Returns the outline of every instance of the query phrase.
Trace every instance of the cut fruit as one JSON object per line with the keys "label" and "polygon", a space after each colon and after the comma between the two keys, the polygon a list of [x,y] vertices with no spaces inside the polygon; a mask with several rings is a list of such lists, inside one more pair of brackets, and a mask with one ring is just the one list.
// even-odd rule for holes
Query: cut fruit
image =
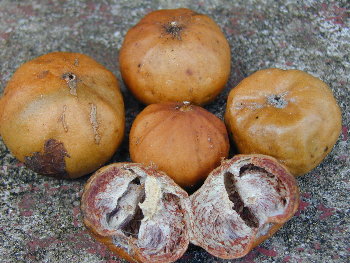
{"label": "cut fruit", "polygon": [[298,190],[294,177],[281,165],[273,158],[261,155],[237,155],[233,159],[226,161],[209,175],[203,186],[190,197],[191,205],[191,212],[190,228],[191,242],[202,247],[215,256],[228,259],[243,257],[254,247],[270,236],[288,220],[293,216],[297,209],[299,201]]}
{"label": "cut fruit", "polygon": [[137,262],[172,262],[181,257],[188,247],[189,241],[186,222],[188,221],[187,208],[188,194],[163,173],[139,164],[113,164],[101,169],[93,175],[86,185],[81,204],[85,224],[97,239],[107,244],[109,248],[129,260]]}

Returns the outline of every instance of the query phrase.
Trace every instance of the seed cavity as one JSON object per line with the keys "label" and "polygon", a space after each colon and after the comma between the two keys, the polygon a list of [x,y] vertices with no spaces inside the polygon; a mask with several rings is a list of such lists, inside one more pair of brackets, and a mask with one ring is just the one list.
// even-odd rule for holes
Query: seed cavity
{"label": "seed cavity", "polygon": [[144,185],[141,185],[139,176],[137,177],[129,183],[127,190],[124,193],[118,200],[117,205],[111,212],[106,214],[106,219],[107,223],[110,227],[115,229],[119,229],[128,237],[132,237],[137,238],[143,217],[144,217],[141,209],[139,205],[140,203],[144,202],[145,196]]}
{"label": "seed cavity", "polygon": [[246,224],[248,226],[253,228],[257,228],[259,226],[259,222],[258,220],[248,207],[246,207],[244,203],[235,186],[235,181],[234,176],[231,172],[226,172],[224,176],[224,185],[230,201],[232,202],[234,206],[232,207],[239,215]]}
{"label": "seed cavity", "polygon": [[62,75],[62,79],[64,79],[67,83],[68,86],[70,90],[70,94],[74,96],[77,96],[77,79],[76,75],[70,72],[69,72]]}
{"label": "seed cavity", "polygon": [[239,177],[241,177],[252,172],[258,172],[266,174],[268,177],[272,178],[276,177],[270,173],[269,173],[263,168],[256,166],[252,164],[246,164],[241,167],[239,171]]}
{"label": "seed cavity", "polygon": [[90,123],[91,123],[94,135],[94,140],[96,144],[99,144],[101,139],[101,137],[98,130],[99,128],[99,124],[97,118],[97,106],[91,103],[90,106]]}

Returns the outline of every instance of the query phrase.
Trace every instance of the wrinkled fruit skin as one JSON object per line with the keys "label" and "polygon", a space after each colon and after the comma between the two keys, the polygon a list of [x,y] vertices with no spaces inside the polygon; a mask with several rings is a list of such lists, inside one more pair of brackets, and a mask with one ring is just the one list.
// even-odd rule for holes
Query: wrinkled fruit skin
{"label": "wrinkled fruit skin", "polygon": [[210,102],[220,93],[228,79],[230,71],[230,49],[227,41],[221,30],[213,20],[207,16],[196,13],[188,9],[183,9],[160,10],[149,13],[135,26],[129,30],[125,37],[120,53],[119,60],[120,68],[123,79],[136,98],[145,104],[157,103],[167,101],[189,101],[195,104],[200,105]]}
{"label": "wrinkled fruit skin", "polygon": [[169,176],[178,184],[183,187],[193,187],[203,182],[207,176],[213,169],[219,165],[222,159],[228,157],[229,145],[229,140],[225,125],[221,120],[211,113],[201,107],[189,104],[186,102],[182,103],[169,102],[149,105],[137,116],[131,128],[129,139],[129,145],[130,155],[133,162],[142,163],[148,165],[155,165]]}
{"label": "wrinkled fruit skin", "polygon": [[118,163],[101,168],[90,178],[85,186],[81,201],[81,207],[84,223],[96,239],[105,244],[113,251],[130,262],[166,263],[175,261],[183,255],[189,245],[189,238],[187,224],[188,220],[188,194],[164,174],[142,164]]}
{"label": "wrinkled fruit skin", "polygon": [[298,208],[299,200],[299,193],[295,178],[274,158],[262,155],[238,155],[229,160],[225,161],[209,175],[203,186],[190,197],[191,207],[190,213],[191,217],[190,224],[190,238],[191,242],[203,248],[216,257],[231,259],[243,257],[253,248],[275,233],[284,223],[292,217]]}
{"label": "wrinkled fruit skin", "polygon": [[123,99],[119,89],[118,81],[112,73],[89,57],[78,53],[54,52],[39,57],[21,65],[10,80],[0,101],[0,133],[6,145],[15,157],[37,173],[56,177],[75,178],[94,171],[111,158],[123,138],[125,121],[124,106]]}
{"label": "wrinkled fruit skin", "polygon": [[331,150],[337,140],[341,130],[341,114],[340,109],[329,87],[322,81],[304,72],[297,70],[266,69],[258,71],[245,79],[229,93],[225,115],[225,122],[240,153],[248,154],[253,153],[266,154],[274,157],[282,163],[296,176],[302,175],[309,172],[320,163]]}

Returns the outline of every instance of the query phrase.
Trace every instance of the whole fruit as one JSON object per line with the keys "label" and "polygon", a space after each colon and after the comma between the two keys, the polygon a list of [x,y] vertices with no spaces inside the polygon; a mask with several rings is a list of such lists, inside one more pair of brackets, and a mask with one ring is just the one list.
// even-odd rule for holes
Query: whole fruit
{"label": "whole fruit", "polygon": [[192,105],[187,102],[180,103],[172,102],[162,103],[149,105],[137,116],[131,128],[129,142],[129,147],[131,158],[134,162],[142,163],[148,165],[154,164],[161,170],[165,172],[178,184],[183,187],[192,187],[201,183],[213,169],[219,165],[222,159],[228,156],[229,146],[228,136],[225,125],[221,120],[211,113],[199,106]]}
{"label": "whole fruit", "polygon": [[291,173],[297,176],[307,173],[319,164],[331,150],[338,138],[341,128],[341,113],[336,101],[329,87],[322,81],[300,70],[267,69],[258,71],[245,79],[229,93],[225,115],[225,122],[240,153],[257,153],[269,155],[274,157],[287,166]]}
{"label": "whole fruit", "polygon": [[111,158],[123,138],[125,117],[123,99],[119,89],[118,82],[113,74],[88,56],[76,53],[56,52],[41,56],[21,65],[8,83],[0,102],[0,133],[5,143],[14,156],[28,167],[38,173],[51,176],[69,178],[75,178],[94,171]]}
{"label": "whole fruit", "polygon": [[121,49],[119,58],[121,74],[128,87],[137,99],[146,104],[157,103],[167,101],[187,101],[201,105],[212,101],[224,87],[228,79],[230,71],[230,49],[227,41],[223,33],[214,21],[206,15],[196,13],[189,9],[181,8],[182,9],[160,10],[149,13],[135,26],[127,32]]}

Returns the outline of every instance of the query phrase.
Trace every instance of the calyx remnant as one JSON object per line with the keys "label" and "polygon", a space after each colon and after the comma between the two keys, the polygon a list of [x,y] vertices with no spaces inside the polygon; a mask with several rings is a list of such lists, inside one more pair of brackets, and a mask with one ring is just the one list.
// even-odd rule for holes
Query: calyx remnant
{"label": "calyx remnant", "polygon": [[166,33],[171,35],[173,39],[176,39],[181,40],[181,32],[184,28],[184,26],[180,24],[176,21],[173,21],[169,22],[163,26],[165,30]]}

